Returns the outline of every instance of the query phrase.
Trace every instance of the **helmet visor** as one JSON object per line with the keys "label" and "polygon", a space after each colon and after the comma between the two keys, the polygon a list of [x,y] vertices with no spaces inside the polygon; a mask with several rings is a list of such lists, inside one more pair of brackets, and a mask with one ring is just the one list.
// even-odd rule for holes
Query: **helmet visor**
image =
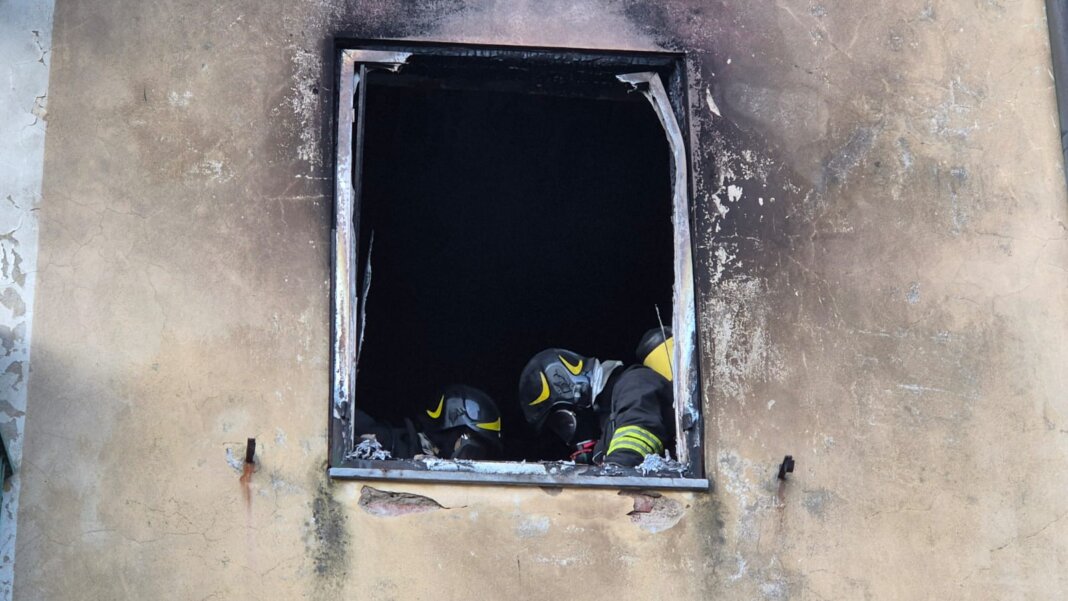
{"label": "helmet visor", "polygon": [[468,418],[476,422],[482,421],[487,417],[483,409],[479,404],[479,403],[472,399],[464,399],[464,410]]}

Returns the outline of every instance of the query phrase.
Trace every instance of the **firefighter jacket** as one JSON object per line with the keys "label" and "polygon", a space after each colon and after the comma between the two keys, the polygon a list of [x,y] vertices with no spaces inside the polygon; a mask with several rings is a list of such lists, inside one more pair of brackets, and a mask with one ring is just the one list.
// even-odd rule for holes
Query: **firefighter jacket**
{"label": "firefighter jacket", "polygon": [[602,435],[595,448],[593,458],[595,463],[612,463],[628,467],[639,465],[647,454],[663,455],[664,449],[674,445],[673,392],[671,382],[652,369],[639,365],[628,368],[610,382],[611,405],[609,414],[602,428]]}

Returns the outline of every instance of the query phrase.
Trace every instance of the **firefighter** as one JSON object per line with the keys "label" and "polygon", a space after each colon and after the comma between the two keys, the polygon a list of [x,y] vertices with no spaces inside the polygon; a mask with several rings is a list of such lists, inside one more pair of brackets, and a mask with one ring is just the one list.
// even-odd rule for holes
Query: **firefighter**
{"label": "firefighter", "polygon": [[596,358],[582,356],[565,349],[547,349],[537,354],[528,362],[520,377],[519,398],[524,417],[538,434],[549,430],[568,446],[572,460],[582,463],[600,464],[604,463],[630,467],[640,464],[648,454],[660,455],[673,444],[674,431],[671,359],[673,355],[674,341],[669,328],[653,328],[641,338],[636,353],[640,363],[624,368],[620,361],[602,361]]}
{"label": "firefighter", "polygon": [[[357,409],[355,425],[359,443],[373,438],[391,458],[402,459],[421,455],[452,459],[491,459],[499,457],[502,448],[500,413],[494,401],[485,393],[474,387],[462,385],[452,385],[444,388],[433,402],[424,408],[416,421],[406,418],[403,427],[397,428],[373,418]],[[374,458],[374,445],[357,445],[356,458]],[[368,450],[361,454],[361,448]]]}

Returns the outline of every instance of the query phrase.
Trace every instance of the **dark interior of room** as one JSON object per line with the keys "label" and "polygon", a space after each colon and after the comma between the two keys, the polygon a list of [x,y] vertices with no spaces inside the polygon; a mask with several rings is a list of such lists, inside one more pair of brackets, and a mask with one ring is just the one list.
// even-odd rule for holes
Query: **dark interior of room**
{"label": "dark interior of room", "polygon": [[656,305],[667,324],[671,314],[673,270],[669,147],[652,107],[639,93],[620,100],[404,85],[392,74],[376,73],[368,80],[360,216],[360,279],[372,230],[374,243],[366,328],[355,391],[356,405],[374,416],[398,424],[434,405],[437,390],[447,383],[465,383],[485,390],[501,407],[506,459],[557,459],[566,457],[566,450],[535,438],[523,419],[516,400],[518,377],[527,360],[540,349],[558,346],[586,355],[632,363],[639,335],[657,324]]}

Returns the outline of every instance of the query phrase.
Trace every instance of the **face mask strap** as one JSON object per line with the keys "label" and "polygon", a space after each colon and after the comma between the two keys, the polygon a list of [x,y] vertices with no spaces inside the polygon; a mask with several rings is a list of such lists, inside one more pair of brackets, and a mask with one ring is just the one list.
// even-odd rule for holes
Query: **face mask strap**
{"label": "face mask strap", "polygon": [[602,362],[596,359],[591,359],[593,364],[589,375],[591,390],[590,399],[593,407],[597,408],[597,398],[605,388],[609,378],[614,371],[622,366],[622,362],[617,360],[611,360]]}

